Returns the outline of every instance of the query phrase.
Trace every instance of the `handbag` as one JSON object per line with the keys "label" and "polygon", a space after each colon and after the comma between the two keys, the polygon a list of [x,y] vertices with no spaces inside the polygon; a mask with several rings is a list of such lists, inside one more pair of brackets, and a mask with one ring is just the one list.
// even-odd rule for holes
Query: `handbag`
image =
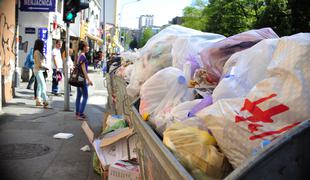
{"label": "handbag", "polygon": [[85,84],[85,78],[81,68],[81,64],[83,63],[79,63],[78,65],[75,65],[71,73],[70,72],[69,84],[76,87],[83,87]]}

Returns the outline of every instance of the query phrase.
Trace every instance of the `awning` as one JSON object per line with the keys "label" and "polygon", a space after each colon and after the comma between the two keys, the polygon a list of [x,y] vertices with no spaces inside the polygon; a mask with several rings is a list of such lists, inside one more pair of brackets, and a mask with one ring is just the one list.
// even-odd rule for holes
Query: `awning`
{"label": "awning", "polygon": [[86,36],[91,39],[97,42],[99,44],[97,45],[102,45],[103,44],[103,40],[91,34],[87,33],[86,32]]}
{"label": "awning", "polygon": [[[70,29],[69,30],[69,36],[76,37],[80,37]],[[62,24],[58,24],[61,29],[65,32],[66,32],[66,27]],[[56,39],[57,39],[57,38],[56,37]]]}
{"label": "awning", "polygon": [[72,31],[69,29],[69,36],[76,37],[80,37],[76,35],[78,34],[76,34]]}

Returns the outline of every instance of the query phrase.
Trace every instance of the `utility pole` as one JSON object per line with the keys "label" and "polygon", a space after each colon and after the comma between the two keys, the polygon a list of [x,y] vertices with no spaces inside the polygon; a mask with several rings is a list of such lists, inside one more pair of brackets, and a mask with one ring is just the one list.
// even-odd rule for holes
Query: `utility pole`
{"label": "utility pole", "polygon": [[64,111],[69,111],[70,109],[70,97],[69,92],[68,75],[68,68],[69,54],[69,50],[70,38],[69,33],[70,23],[66,23],[66,46],[65,44],[66,50],[66,60],[64,64]]}
{"label": "utility pole", "polygon": [[[103,42],[104,40],[103,48],[103,52],[105,56],[106,54],[106,17],[105,13],[106,15],[105,9],[106,7],[105,0],[103,0]],[[104,61],[105,59],[106,55],[105,57],[104,55]]]}
{"label": "utility pole", "polygon": [[68,0],[64,2],[63,15],[63,20],[66,24],[66,61],[64,64],[64,111],[69,111],[70,109],[70,98],[69,93],[68,74],[68,68],[69,54],[69,50],[70,38],[69,33],[70,23],[74,23],[75,19],[76,16],[78,12],[84,9],[89,8],[89,3],[85,3],[80,1],[81,0]]}

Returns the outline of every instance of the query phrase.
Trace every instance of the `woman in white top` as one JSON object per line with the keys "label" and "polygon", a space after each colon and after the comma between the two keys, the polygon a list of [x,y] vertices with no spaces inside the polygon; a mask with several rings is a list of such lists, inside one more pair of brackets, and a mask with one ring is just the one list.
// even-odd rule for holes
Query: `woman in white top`
{"label": "woman in white top", "polygon": [[[36,106],[44,106],[44,108],[47,108],[48,104],[47,99],[48,101],[48,98],[46,92],[46,85],[44,77],[43,72],[48,69],[45,65],[46,58],[45,57],[43,54],[44,43],[42,40],[38,39],[35,41],[34,50],[34,73],[36,77],[37,83],[37,93]],[[42,105],[42,101],[43,99],[43,103]]]}

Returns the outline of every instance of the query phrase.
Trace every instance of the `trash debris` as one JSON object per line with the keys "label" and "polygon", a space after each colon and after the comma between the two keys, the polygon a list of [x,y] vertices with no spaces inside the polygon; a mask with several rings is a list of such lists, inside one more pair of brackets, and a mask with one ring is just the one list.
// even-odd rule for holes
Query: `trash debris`
{"label": "trash debris", "polygon": [[90,150],[90,149],[89,145],[86,145],[84,146],[79,150],[86,152],[89,152]]}
{"label": "trash debris", "polygon": [[53,137],[53,138],[60,139],[68,139],[74,136],[72,133],[57,133],[59,134],[55,134]]}

